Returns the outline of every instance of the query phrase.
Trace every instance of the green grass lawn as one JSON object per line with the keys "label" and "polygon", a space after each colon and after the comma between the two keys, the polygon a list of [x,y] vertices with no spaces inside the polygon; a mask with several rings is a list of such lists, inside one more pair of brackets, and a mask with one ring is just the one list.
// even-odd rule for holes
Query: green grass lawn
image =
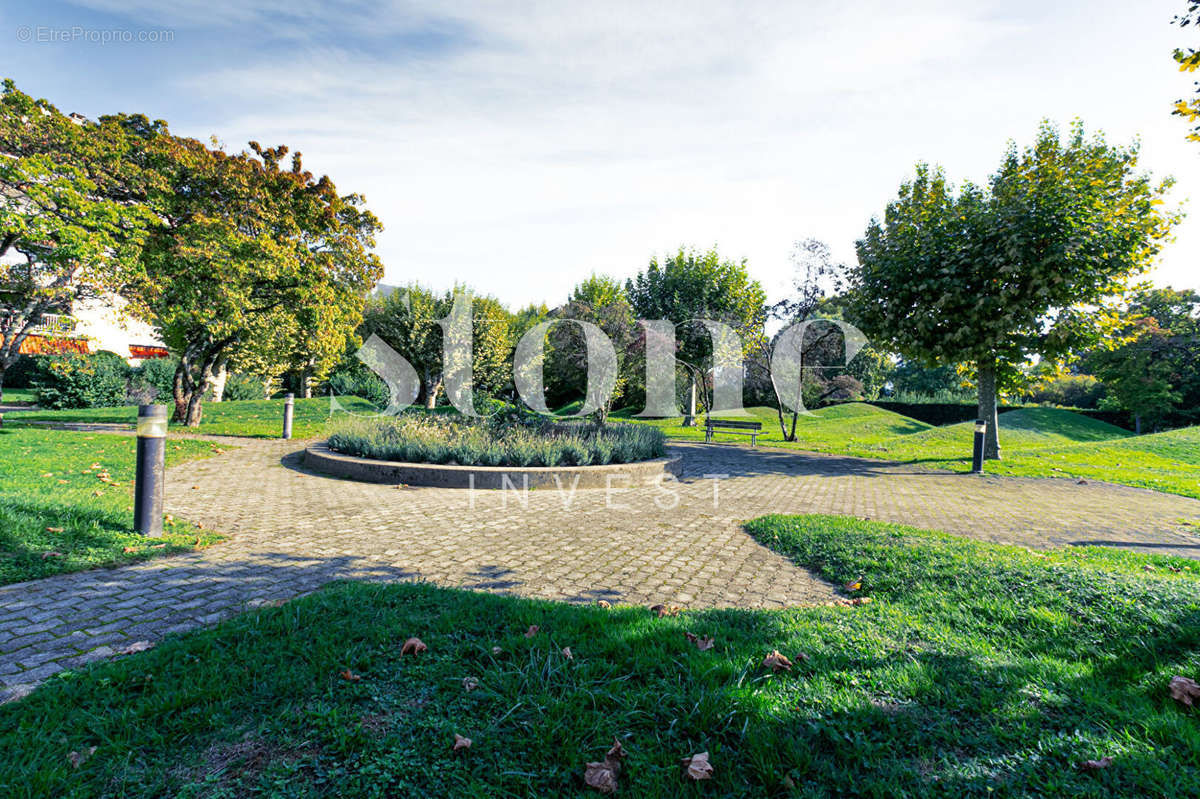
{"label": "green grass lawn", "polygon": [[[1078,548],[1039,554],[901,527],[834,517],[772,517],[748,525],[759,540],[838,583],[861,577],[870,604],[767,611],[709,610],[658,619],[645,608],[580,606],[436,588],[428,585],[340,584],[277,608],[253,611],[214,628],[168,639],[153,650],[53,679],[24,700],[0,708],[0,794],[5,796],[240,797],[470,797],[595,796],[582,781],[585,762],[600,761],[616,736],[626,751],[620,796],[902,797],[1183,796],[1200,793],[1200,716],[1169,698],[1167,683],[1176,674],[1200,678],[1200,564],[1187,560]],[[679,760],[706,750],[715,770],[711,782],[689,784]],[[772,673],[761,662],[774,649],[794,662],[792,672]],[[402,657],[401,642],[420,637],[429,651]],[[713,649],[701,652],[684,633],[715,638]],[[1111,766],[1091,773],[1078,763],[1111,756]],[[474,741],[469,751],[451,753],[455,733]],[[74,769],[69,752],[96,752]]]}
{"label": "green grass lawn", "polygon": [[[115,565],[209,545],[221,537],[208,530],[199,531],[182,519],[167,527],[162,539],[147,539],[132,532],[132,494],[135,471],[135,438],[128,436],[22,428],[6,425],[0,429],[0,585],[99,566]],[[167,466],[212,453],[212,444],[195,440],[172,440],[167,443]],[[106,471],[112,484],[101,482],[98,475]]]}
{"label": "green grass lawn", "polygon": [[[200,426],[194,429],[172,426],[174,430],[204,434],[272,438],[281,436],[284,401],[280,400],[236,401],[204,404]],[[111,408],[100,408],[47,411],[13,412],[5,416],[7,421],[57,421],[134,424],[138,411],[134,405]],[[297,438],[308,438],[321,435],[330,414],[330,399],[326,398],[299,399],[295,400],[293,435]],[[339,397],[338,401],[344,409],[354,412],[369,412],[376,410],[369,402],[357,397]]]}
{"label": "green grass lawn", "polygon": [[[1200,426],[1141,436],[1079,414],[1053,408],[1026,408],[1000,414],[1000,437],[1003,460],[986,464],[989,473],[1014,476],[1090,478],[1200,498]],[[759,438],[761,444],[818,452],[921,463],[928,466],[959,471],[969,471],[974,423],[934,427],[896,413],[861,403],[850,403],[823,408],[799,419],[796,442],[783,442],[773,408],[749,408],[747,418],[763,422],[765,435]],[[648,421],[676,439],[704,441],[703,426],[683,428],[681,418]],[[719,441],[749,441],[743,437],[719,437]],[[613,417],[640,421],[621,412]]]}
{"label": "green grass lawn", "polygon": [[3,392],[3,404],[34,404],[36,400],[35,392],[30,389],[15,389],[5,388]]}

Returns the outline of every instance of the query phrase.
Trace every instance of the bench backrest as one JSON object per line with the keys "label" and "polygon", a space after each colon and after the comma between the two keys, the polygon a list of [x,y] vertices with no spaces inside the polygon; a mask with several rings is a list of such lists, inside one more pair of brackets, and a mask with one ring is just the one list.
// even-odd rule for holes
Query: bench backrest
{"label": "bench backrest", "polygon": [[739,429],[752,430],[760,430],[763,426],[761,422],[751,421],[708,419],[706,425],[709,429],[716,428]]}

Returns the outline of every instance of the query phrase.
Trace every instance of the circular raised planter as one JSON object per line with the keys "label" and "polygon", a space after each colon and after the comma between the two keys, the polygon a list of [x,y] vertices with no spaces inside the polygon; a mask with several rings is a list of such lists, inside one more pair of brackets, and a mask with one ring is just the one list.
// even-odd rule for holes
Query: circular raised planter
{"label": "circular raised planter", "polygon": [[325,441],[306,447],[304,458],[306,465],[331,475],[366,482],[450,488],[509,489],[559,488],[569,490],[580,488],[623,488],[655,483],[673,471],[679,458],[664,458],[630,463],[588,466],[539,467],[504,466],[472,466],[384,461],[348,455],[331,450]]}

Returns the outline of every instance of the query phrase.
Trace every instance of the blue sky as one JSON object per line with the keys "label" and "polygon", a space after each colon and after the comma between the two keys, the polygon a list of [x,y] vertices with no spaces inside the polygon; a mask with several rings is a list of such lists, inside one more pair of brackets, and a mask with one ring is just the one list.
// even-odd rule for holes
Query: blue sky
{"label": "blue sky", "polygon": [[[341,190],[363,193],[386,227],[378,246],[391,284],[415,280],[438,288],[463,281],[512,305],[563,301],[571,286],[593,271],[630,276],[656,254],[689,244],[748,259],[751,270],[776,297],[788,286],[791,243],[809,235],[827,241],[842,259],[853,260],[853,243],[920,159],[942,164],[953,179],[983,179],[997,165],[1007,140],[1029,141],[1043,116],[1065,124],[1077,116],[1118,143],[1141,136],[1144,167],[1176,177],[1175,202],[1200,197],[1200,144],[1184,141],[1185,123],[1169,114],[1174,100],[1191,92],[1191,79],[1175,71],[1170,49],[1199,42],[1200,31],[1170,25],[1184,0],[1141,0],[837,2],[724,3],[570,2],[523,3],[116,0],[61,2],[8,0],[0,12],[4,68],[22,90],[88,116],[126,110],[168,120],[176,133],[217,138],[236,150],[252,139],[303,151],[307,168],[330,174]],[[1200,287],[1200,209],[1195,203],[1152,277],[1158,282]],[[128,32],[133,41],[88,41],[112,30]]]}

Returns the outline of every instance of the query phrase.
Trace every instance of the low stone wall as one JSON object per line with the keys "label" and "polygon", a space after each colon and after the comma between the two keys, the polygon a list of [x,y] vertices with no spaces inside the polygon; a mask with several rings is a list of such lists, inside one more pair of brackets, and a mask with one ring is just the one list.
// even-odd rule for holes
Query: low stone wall
{"label": "low stone wall", "polygon": [[397,462],[368,459],[332,451],[324,441],[305,449],[305,463],[312,468],[336,476],[365,482],[451,488],[497,489],[508,488],[522,489],[547,488],[623,488],[649,484],[661,480],[664,474],[674,472],[679,458],[664,458],[632,463],[588,466],[536,467],[506,466],[490,467]]}

